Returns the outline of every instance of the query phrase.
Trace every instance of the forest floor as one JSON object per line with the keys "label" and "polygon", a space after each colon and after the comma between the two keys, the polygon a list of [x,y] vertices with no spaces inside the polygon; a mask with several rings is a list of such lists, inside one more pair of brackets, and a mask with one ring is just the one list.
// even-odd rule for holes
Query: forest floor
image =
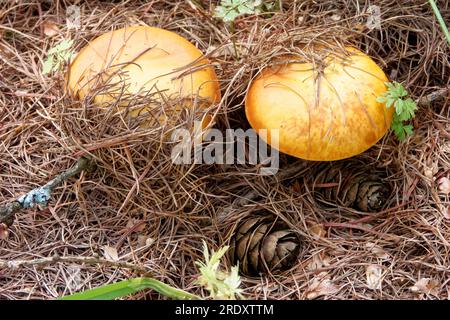
{"label": "forest floor", "polygon": [[[450,97],[448,93],[450,69],[449,47],[428,2],[423,0],[363,0],[283,1],[283,9],[272,15],[248,15],[237,18],[234,33],[212,14],[217,1],[8,1],[0,3],[0,204],[4,204],[46,182],[75,163],[78,156],[90,154],[97,167],[71,179],[55,190],[48,208],[25,210],[17,214],[8,236],[0,240],[0,261],[31,260],[19,268],[0,267],[0,299],[53,298],[140,275],[142,268],[163,282],[199,295],[206,295],[195,282],[199,272],[194,262],[202,257],[202,240],[214,249],[230,244],[231,237],[240,219],[265,210],[284,221],[303,238],[302,253],[294,267],[280,274],[257,277],[242,276],[243,295],[251,299],[299,299],[312,298],[335,299],[450,299],[450,187],[445,185],[450,175]],[[258,175],[258,167],[251,165],[209,165],[177,166],[170,161],[170,147],[160,140],[166,128],[157,128],[144,132],[127,127],[118,118],[107,124],[88,120],[96,115],[88,101],[75,101],[64,93],[64,74],[42,75],[42,64],[49,49],[63,39],[73,39],[76,50],[106,31],[136,24],[156,26],[173,31],[183,36],[207,54],[221,80],[222,101],[212,108],[217,112],[216,126],[220,129],[248,127],[243,109],[245,93],[252,78],[276,57],[315,43],[332,46],[353,45],[372,57],[391,79],[403,84],[414,99],[421,102],[414,122],[414,134],[401,143],[390,133],[369,150],[354,158],[363,166],[372,166],[384,171],[393,189],[381,212],[369,214],[338,206],[328,206],[314,196],[309,183],[320,165],[281,155],[279,176]],[[137,269],[100,264],[83,264],[76,260],[37,265],[32,260],[56,256],[63,257],[101,257],[133,264]],[[71,3],[81,8],[80,26],[67,26],[66,9]],[[373,27],[366,22],[371,16],[369,4],[380,6],[381,25]],[[437,1],[445,21],[450,21],[449,1]],[[164,298],[153,292],[147,291],[129,297],[135,299]],[[425,98],[439,91],[441,96],[428,104]],[[234,36],[239,54],[237,58],[231,40]],[[224,269],[232,266],[228,256],[223,262]]]}

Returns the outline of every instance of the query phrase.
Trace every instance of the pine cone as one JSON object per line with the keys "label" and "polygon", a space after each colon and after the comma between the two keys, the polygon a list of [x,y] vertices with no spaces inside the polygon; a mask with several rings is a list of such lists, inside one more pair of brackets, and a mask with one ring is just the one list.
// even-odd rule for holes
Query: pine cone
{"label": "pine cone", "polygon": [[248,275],[257,275],[261,273],[276,273],[287,269],[293,266],[300,252],[300,240],[297,234],[281,221],[275,220],[273,216],[258,216],[249,218],[239,225],[235,234],[232,240],[232,244],[230,249],[231,259],[234,265],[239,262],[239,266],[242,273]]}
{"label": "pine cone", "polygon": [[[348,161],[344,163],[325,164],[318,167],[318,173],[315,177],[313,190],[322,194],[325,200],[329,202],[335,202],[344,207],[351,207],[366,212],[378,211],[384,206],[388,199],[391,190],[390,185],[383,180],[384,175],[381,171],[368,167],[361,163],[353,161]],[[325,186],[332,183],[337,183],[337,186]],[[320,188],[316,187],[322,185]]]}

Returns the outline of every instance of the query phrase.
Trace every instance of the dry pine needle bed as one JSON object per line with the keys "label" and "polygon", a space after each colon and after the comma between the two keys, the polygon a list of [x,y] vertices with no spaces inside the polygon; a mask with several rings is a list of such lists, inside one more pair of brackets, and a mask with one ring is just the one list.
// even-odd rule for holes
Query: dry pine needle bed
{"label": "dry pine needle bed", "polygon": [[[95,165],[57,187],[47,208],[22,210],[0,243],[0,299],[53,298],[148,273],[159,280],[194,294],[206,295],[195,282],[198,272],[195,261],[202,258],[202,240],[214,249],[239,242],[249,229],[269,232],[280,243],[279,254],[295,250],[295,259],[284,266],[284,271],[260,276],[253,271],[263,265],[252,250],[259,239],[244,251],[233,251],[223,260],[225,269],[234,265],[236,257],[244,261],[242,280],[243,295],[252,299],[450,299],[450,142],[449,47],[427,1],[385,0],[281,1],[281,9],[272,15],[243,15],[236,18],[234,33],[221,21],[212,16],[218,1],[31,1],[0,1],[0,206],[40,186],[75,164],[78,157],[89,155]],[[402,83],[419,105],[413,124],[415,133],[400,143],[391,132],[367,151],[350,159],[329,163],[304,161],[280,153],[280,171],[274,176],[258,174],[261,167],[249,164],[223,165],[208,164],[178,165],[171,162],[172,145],[162,138],[170,134],[170,126],[158,125],[158,119],[142,129],[138,118],[128,120],[118,113],[102,111],[94,106],[93,99],[74,99],[64,91],[64,72],[43,74],[42,65],[49,50],[62,39],[73,39],[76,52],[102,33],[132,25],[157,26],[181,35],[206,54],[219,79],[221,95],[208,109],[216,115],[215,129],[250,128],[244,112],[245,95],[252,79],[265,67],[287,54],[307,52],[312,45],[326,46],[334,50],[352,45],[374,59],[391,80]],[[132,110],[139,110],[155,97],[122,96],[120,100]],[[79,6],[81,14],[79,28],[66,24],[66,10],[71,5]],[[368,28],[369,5],[379,5],[382,19],[380,27]],[[196,114],[179,113],[171,120],[172,126],[192,127]],[[450,20],[450,3],[444,0],[437,2],[445,22]],[[129,298],[164,298],[153,292],[143,292]],[[267,229],[267,217],[277,222],[274,230]],[[164,108],[177,108],[178,103],[165,103]],[[279,257],[270,255],[272,264]],[[289,232],[273,233],[287,228]]]}

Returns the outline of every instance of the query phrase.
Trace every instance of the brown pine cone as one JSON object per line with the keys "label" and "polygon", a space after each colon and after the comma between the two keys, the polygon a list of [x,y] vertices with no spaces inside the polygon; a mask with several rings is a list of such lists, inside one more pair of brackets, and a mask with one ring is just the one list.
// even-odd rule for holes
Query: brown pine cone
{"label": "brown pine cone", "polygon": [[231,243],[230,253],[233,264],[239,263],[239,268],[243,274],[250,275],[257,275],[261,273],[276,273],[287,269],[293,266],[297,259],[300,252],[300,239],[297,234],[281,221],[275,220],[273,216],[255,216],[247,219],[239,225]]}
{"label": "brown pine cone", "polygon": [[[330,163],[319,166],[314,179],[313,187],[314,191],[319,192],[327,202],[335,202],[344,207],[349,207],[366,212],[371,212],[378,211],[384,206],[387,201],[391,191],[390,185],[383,180],[384,173],[380,171],[355,161],[347,161],[343,162],[330,164]],[[331,184],[337,184],[335,187]]]}

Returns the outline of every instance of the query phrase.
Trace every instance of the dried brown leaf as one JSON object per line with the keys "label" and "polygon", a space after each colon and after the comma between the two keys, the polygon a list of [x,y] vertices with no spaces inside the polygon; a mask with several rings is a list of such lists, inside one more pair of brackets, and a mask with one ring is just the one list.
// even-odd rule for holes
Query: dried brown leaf
{"label": "dried brown leaf", "polygon": [[302,191],[301,190],[301,187],[297,179],[292,185],[292,187],[293,191],[298,192]]}
{"label": "dried brown leaf", "polygon": [[138,247],[142,247],[151,246],[155,241],[154,239],[146,235],[138,235],[137,244],[138,242]]}
{"label": "dried brown leaf", "polygon": [[107,246],[106,245],[102,247],[102,248],[104,252],[104,257],[107,259],[114,261],[118,261],[119,259],[117,249],[113,247]]}
{"label": "dried brown leaf", "polygon": [[322,224],[313,223],[308,229],[315,239],[319,239],[325,237],[326,233],[325,229],[323,228]]}
{"label": "dried brown leaf", "polygon": [[324,251],[320,251],[322,252],[315,253],[310,260],[306,267],[306,269],[311,271],[326,267],[330,265],[331,257]]}
{"label": "dried brown leaf", "polygon": [[416,282],[414,286],[410,287],[410,290],[416,293],[420,293],[429,294],[433,295],[437,297],[439,293],[439,283],[437,280],[429,278],[421,278]]}
{"label": "dried brown leaf", "polygon": [[444,206],[443,210],[443,214],[445,219],[450,220],[450,206],[449,206],[445,208]]}
{"label": "dried brown leaf", "polygon": [[443,177],[438,180],[438,187],[439,193],[446,194],[444,195],[449,195],[450,193],[450,179],[447,177]]}
{"label": "dried brown leaf", "polygon": [[333,14],[330,18],[332,19],[330,20],[337,21],[341,20],[341,16],[337,14]]}
{"label": "dried brown leaf", "polygon": [[380,246],[372,242],[367,242],[366,244],[366,248],[371,252],[381,259],[386,260],[390,258],[390,255]]}
{"label": "dried brown leaf", "polygon": [[335,294],[339,289],[338,288],[331,280],[329,276],[326,272],[322,272],[314,278],[311,283],[307,291],[306,296],[307,299],[314,299],[321,296],[326,296]]}
{"label": "dried brown leaf", "polygon": [[51,22],[44,22],[42,25],[44,34],[49,37],[52,37],[58,34],[59,33],[59,29],[56,24],[55,24]]}
{"label": "dried brown leaf", "polygon": [[372,290],[381,290],[382,288],[382,283],[383,271],[380,265],[369,265],[366,269],[366,278],[368,287]]}
{"label": "dried brown leaf", "polygon": [[9,235],[9,231],[7,225],[3,223],[1,223],[0,226],[0,240],[5,240],[7,239]]}
{"label": "dried brown leaf", "polygon": [[433,180],[433,179],[435,175],[438,171],[438,163],[436,162],[433,163],[429,162],[423,166],[424,174],[428,179]]}

